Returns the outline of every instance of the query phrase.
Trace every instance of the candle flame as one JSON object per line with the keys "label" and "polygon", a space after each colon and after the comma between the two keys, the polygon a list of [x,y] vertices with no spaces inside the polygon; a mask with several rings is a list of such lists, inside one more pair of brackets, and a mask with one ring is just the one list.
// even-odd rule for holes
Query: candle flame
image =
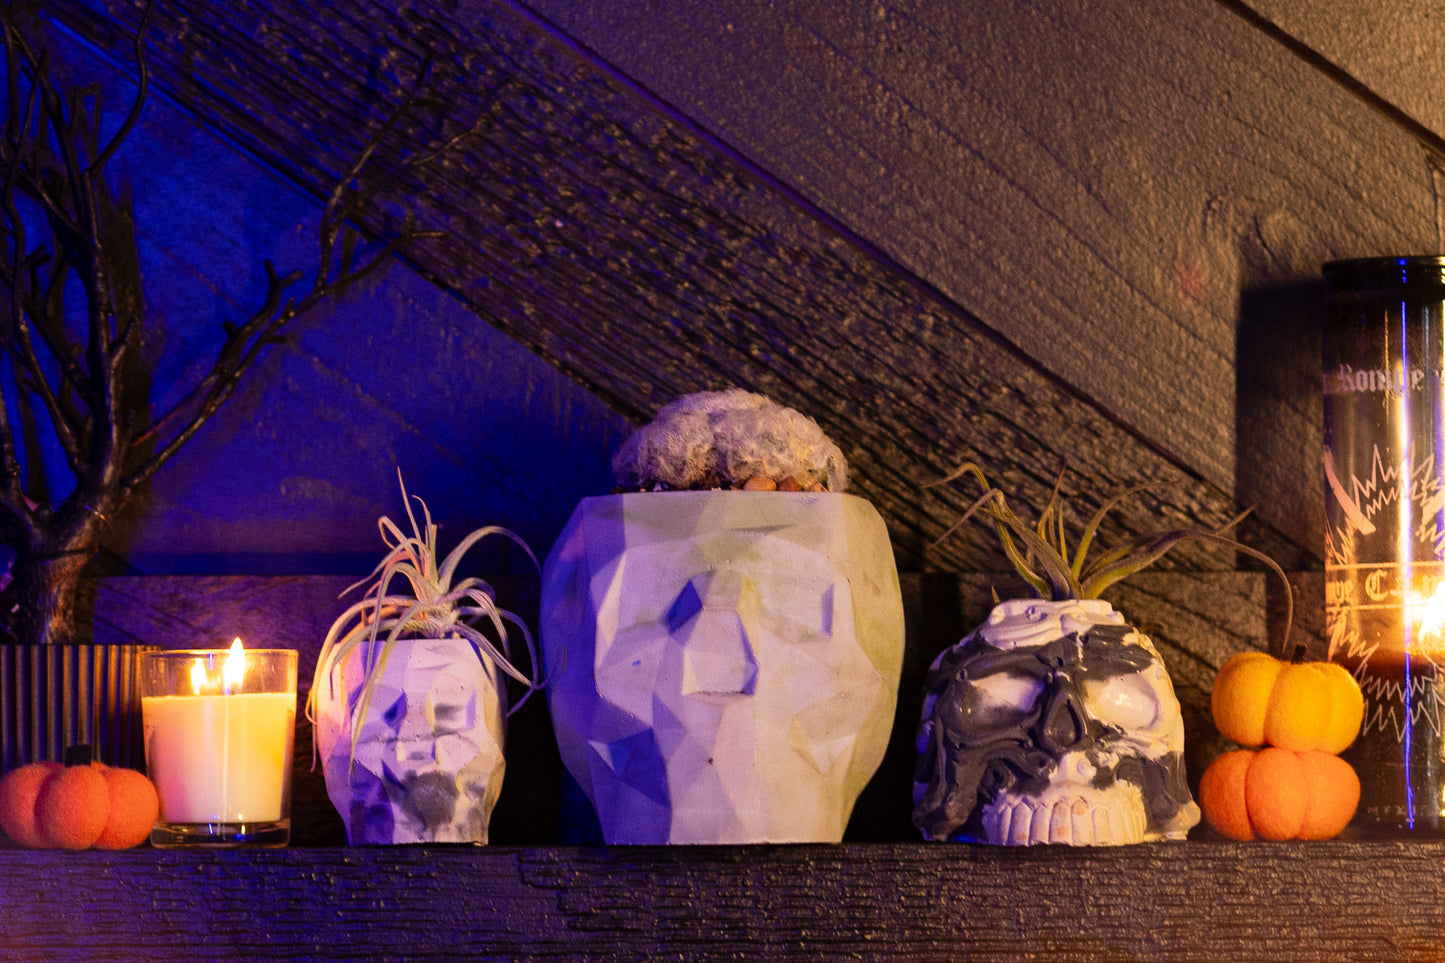
{"label": "candle flame", "polygon": [[1409,598],[1410,621],[1419,626],[1415,633],[1415,652],[1435,658],[1445,654],[1445,580],[1435,584],[1435,590],[1428,598],[1412,591]]}
{"label": "candle flame", "polygon": [[219,688],[224,694],[230,694],[235,690],[239,690],[245,674],[245,654],[241,639],[235,638],[222,665],[219,679],[213,680],[207,670],[208,659],[214,665],[215,655],[196,658],[191,668],[190,677],[194,694],[199,695],[206,690],[214,691]]}
{"label": "candle flame", "polygon": [[1445,648],[1445,581],[1436,585],[1433,594],[1428,598],[1416,596],[1411,599],[1412,603],[1422,609],[1419,619],[1419,629],[1417,638],[1422,644],[1421,648],[1434,653]]}
{"label": "candle flame", "polygon": [[244,649],[240,638],[235,638],[223,665],[222,674],[224,691],[229,693],[234,689],[239,689],[243,680],[245,669],[245,662]]}

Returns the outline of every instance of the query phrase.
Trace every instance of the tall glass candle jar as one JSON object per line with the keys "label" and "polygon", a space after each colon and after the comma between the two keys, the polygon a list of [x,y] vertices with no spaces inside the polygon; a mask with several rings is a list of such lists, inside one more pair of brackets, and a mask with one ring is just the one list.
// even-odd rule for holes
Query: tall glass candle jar
{"label": "tall glass candle jar", "polygon": [[1345,755],[1360,776],[1362,792],[1356,824],[1364,834],[1445,833],[1445,620],[1445,488],[1442,484],[1445,446],[1445,257],[1380,258],[1329,262],[1322,269],[1330,288],[1324,343],[1324,471],[1326,483],[1326,618],[1330,658],[1346,666],[1360,683],[1367,703],[1361,736]]}
{"label": "tall glass candle jar", "polygon": [[148,773],[157,787],[161,815],[151,834],[152,846],[285,846],[290,835],[290,788],[296,707],[297,651],[274,649],[245,650],[238,639],[230,650],[185,650],[152,652],[143,657],[141,676],[143,725]]}

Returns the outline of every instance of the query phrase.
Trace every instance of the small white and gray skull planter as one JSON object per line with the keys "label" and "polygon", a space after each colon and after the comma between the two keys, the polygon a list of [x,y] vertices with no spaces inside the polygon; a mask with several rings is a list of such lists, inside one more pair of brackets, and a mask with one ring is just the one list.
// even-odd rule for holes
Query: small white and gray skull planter
{"label": "small white and gray skull planter", "polygon": [[1184,838],[1201,817],[1186,782],[1183,760],[1184,728],[1179,704],[1163,662],[1149,638],[1131,626],[1107,602],[1097,599],[1054,601],[1019,599],[999,603],[984,624],[938,656],[928,673],[922,721],[918,735],[913,820],[927,840],[1005,844],[1115,845]]}
{"label": "small white and gray skull planter", "polygon": [[[315,732],[329,796],[345,823],[351,845],[426,843],[487,843],[490,817],[504,781],[507,696],[501,672],[489,658],[477,654],[466,638],[411,640],[380,670],[370,669],[366,650],[360,648],[333,664],[321,684]],[[368,712],[353,740],[353,712],[369,674],[377,674]]]}
{"label": "small white and gray skull planter", "polygon": [[[505,769],[504,751],[508,700],[504,674],[533,690],[539,683],[511,663],[508,622],[519,630],[532,655],[531,637],[518,616],[497,607],[492,589],[478,577],[458,577],[458,567],[471,548],[487,537],[506,537],[534,556],[522,540],[508,530],[489,525],[467,534],[443,560],[436,557],[437,527],[423,501],[409,497],[401,486],[413,535],[409,537],[385,515],[378,521],[387,551],[365,596],[335,620],[323,643],[307,705],[330,798],[345,822],[351,844],[487,843],[491,812],[499,796]],[[418,525],[413,500],[421,509],[426,525]]]}

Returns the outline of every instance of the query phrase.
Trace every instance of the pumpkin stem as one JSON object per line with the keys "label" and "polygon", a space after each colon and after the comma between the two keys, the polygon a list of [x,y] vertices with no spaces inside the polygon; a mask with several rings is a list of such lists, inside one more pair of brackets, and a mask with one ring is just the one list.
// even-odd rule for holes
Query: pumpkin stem
{"label": "pumpkin stem", "polygon": [[1290,660],[1292,664],[1299,664],[1307,661],[1306,657],[1308,647],[1306,643],[1302,642],[1296,642],[1292,648]]}
{"label": "pumpkin stem", "polygon": [[88,767],[92,764],[93,756],[92,746],[88,744],[70,745],[66,750],[64,757],[64,766],[73,767],[77,766]]}

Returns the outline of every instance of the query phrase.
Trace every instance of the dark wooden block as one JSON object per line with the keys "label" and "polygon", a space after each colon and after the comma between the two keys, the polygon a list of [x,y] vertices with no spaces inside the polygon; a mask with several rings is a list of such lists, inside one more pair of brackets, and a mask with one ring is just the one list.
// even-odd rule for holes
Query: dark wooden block
{"label": "dark wooden block", "polygon": [[102,853],[0,852],[0,900],[5,907],[0,960],[79,959],[178,961],[205,959],[770,960],[897,960],[1243,961],[1438,960],[1445,942],[1445,879],[1439,872],[1445,843],[1238,843],[1187,842],[1101,849],[1017,848],[935,844],[750,847],[540,847],[366,847],[245,852],[149,851]]}

